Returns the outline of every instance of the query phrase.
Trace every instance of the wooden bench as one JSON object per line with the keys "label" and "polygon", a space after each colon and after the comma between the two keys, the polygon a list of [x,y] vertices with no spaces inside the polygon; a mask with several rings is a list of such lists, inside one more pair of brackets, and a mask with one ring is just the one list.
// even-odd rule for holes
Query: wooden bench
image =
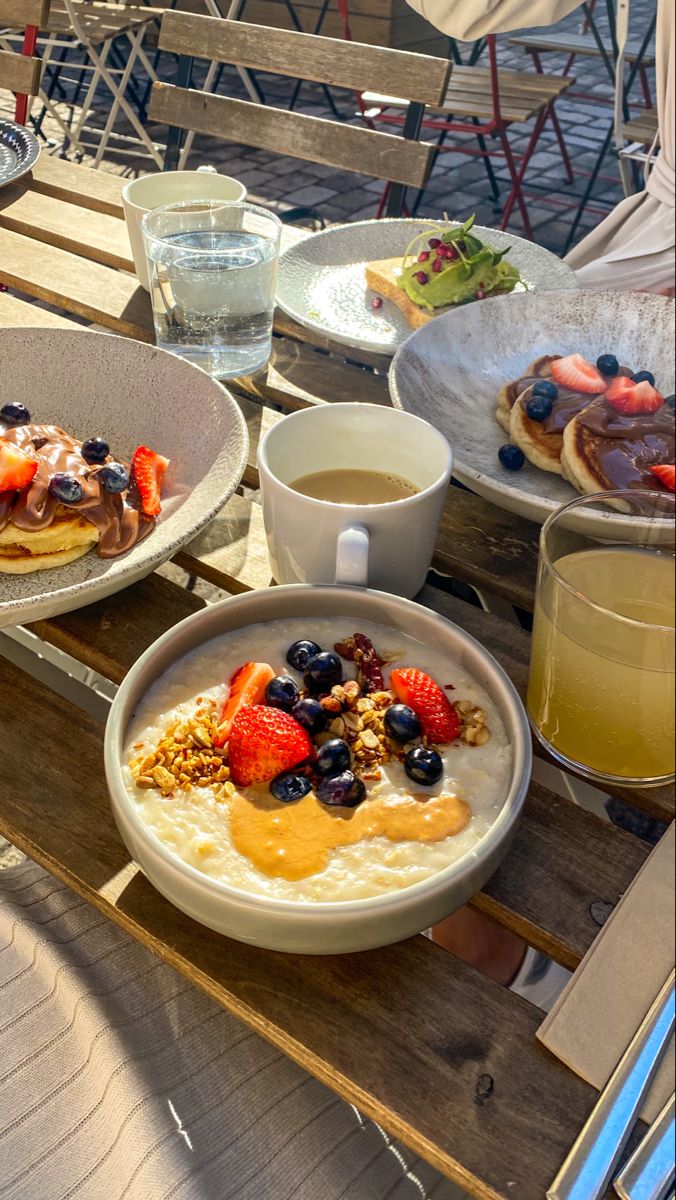
{"label": "wooden bench", "polygon": [[[516,36],[509,39],[509,44],[522,47],[530,53],[556,53],[574,57],[602,58],[602,53],[593,36],[589,34],[559,33],[542,34],[529,34]],[[630,63],[636,62],[642,49],[640,41],[632,41],[627,44],[624,57]],[[642,62],[646,68],[654,67],[655,63],[654,47],[643,53]]]}

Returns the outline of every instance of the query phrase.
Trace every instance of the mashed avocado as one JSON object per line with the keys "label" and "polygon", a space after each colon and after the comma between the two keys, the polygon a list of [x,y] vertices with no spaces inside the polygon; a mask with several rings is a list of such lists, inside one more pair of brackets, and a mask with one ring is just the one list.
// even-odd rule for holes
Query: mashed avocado
{"label": "mashed avocado", "polygon": [[[442,225],[438,230],[428,229],[414,239],[404,255],[401,273],[397,278],[397,284],[413,302],[424,308],[433,309],[464,303],[487,295],[511,292],[521,281],[519,271],[504,260],[509,250],[495,251],[469,232],[476,221],[473,215],[463,224],[452,229]],[[408,261],[415,249],[413,260]]]}

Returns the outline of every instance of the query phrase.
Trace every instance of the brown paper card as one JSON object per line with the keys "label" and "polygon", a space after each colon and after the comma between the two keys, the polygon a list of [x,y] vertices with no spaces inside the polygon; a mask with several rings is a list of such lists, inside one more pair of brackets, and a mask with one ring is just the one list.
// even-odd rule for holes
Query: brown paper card
{"label": "brown paper card", "polygon": [[[675,964],[675,898],[674,875],[675,830],[672,824],[639,872],[536,1034],[546,1047],[581,1077],[601,1091]],[[653,1121],[674,1090],[674,1039],[652,1086],[641,1115],[648,1123]]]}

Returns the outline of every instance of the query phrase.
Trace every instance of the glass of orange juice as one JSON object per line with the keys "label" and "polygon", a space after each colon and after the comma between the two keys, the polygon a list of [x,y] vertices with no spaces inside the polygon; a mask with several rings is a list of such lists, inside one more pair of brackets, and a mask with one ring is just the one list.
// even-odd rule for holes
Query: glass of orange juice
{"label": "glass of orange juice", "polygon": [[617,491],[577,499],[552,515],[542,529],[527,708],[538,739],[556,760],[598,783],[652,786],[674,780],[675,610],[674,497],[666,492]]}

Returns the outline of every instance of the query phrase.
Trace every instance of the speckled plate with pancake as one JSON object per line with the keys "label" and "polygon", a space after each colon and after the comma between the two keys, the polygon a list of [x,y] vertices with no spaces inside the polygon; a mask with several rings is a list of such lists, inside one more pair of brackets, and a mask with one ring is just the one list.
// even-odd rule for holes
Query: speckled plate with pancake
{"label": "speckled plate with pancake", "polygon": [[130,585],[170,558],[212,519],[238,485],[246,463],[248,444],[246,425],[238,407],[226,389],[198,368],[158,348],[115,336],[86,330],[0,329],[0,376],[4,403],[11,400],[25,404],[36,422],[58,425],[77,438],[103,435],[116,455],[129,462],[136,446],[145,443],[172,460],[163,488],[163,511],[153,532],[129,552],[112,559],[101,559],[94,549],[70,563],[31,573],[0,574],[0,627],[53,616],[91,603]]}
{"label": "speckled plate with pancake", "polygon": [[393,404],[429,421],[446,435],[454,451],[454,477],[501,507],[541,524],[558,507],[579,495],[562,477],[528,464],[519,472],[509,472],[498,462],[498,449],[509,439],[495,417],[497,393],[507,380],[517,379],[539,355],[580,353],[594,362],[601,353],[614,353],[620,360],[653,372],[663,394],[674,393],[674,302],[659,296],[627,292],[594,292],[583,290],[572,292],[511,295],[461,307],[414,333],[397,352],[389,375]]}

